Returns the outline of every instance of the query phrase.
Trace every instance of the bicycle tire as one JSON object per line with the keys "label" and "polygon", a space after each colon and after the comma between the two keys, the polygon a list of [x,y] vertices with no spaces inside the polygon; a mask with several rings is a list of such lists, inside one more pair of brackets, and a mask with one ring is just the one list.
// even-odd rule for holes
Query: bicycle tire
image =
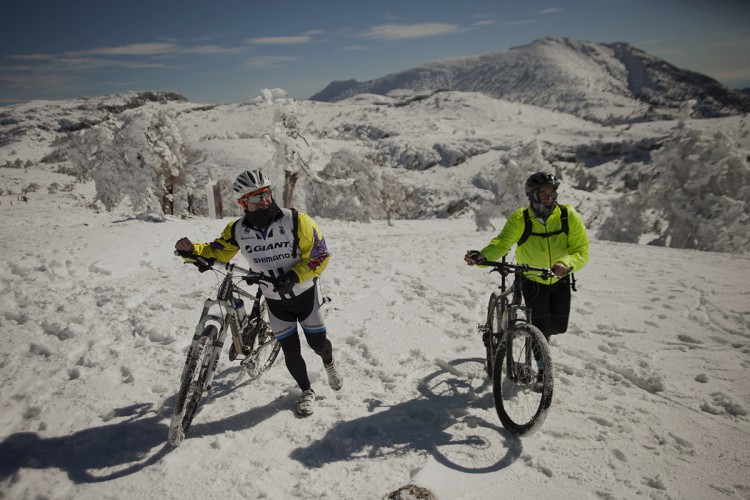
{"label": "bicycle tire", "polygon": [[485,331],[488,338],[483,339],[485,345],[486,357],[486,369],[488,376],[493,377],[493,367],[496,353],[499,341],[502,337],[501,325],[502,309],[502,302],[499,295],[493,292],[489,299],[486,327]]}
{"label": "bicycle tire", "polygon": [[183,440],[193,420],[204,391],[205,382],[209,372],[209,365],[213,348],[213,340],[219,332],[215,325],[209,325],[204,330],[202,334],[198,339],[195,346],[191,351],[186,372],[177,395],[169,433],[169,442],[174,446],[179,445]]}
{"label": "bicycle tire", "polygon": [[[503,426],[514,435],[529,435],[535,433],[545,420],[551,404],[554,386],[554,375],[549,346],[544,336],[539,329],[528,323],[518,323],[513,330],[512,355],[516,379],[509,378],[507,369],[508,363],[505,339],[500,344],[496,352],[493,368],[493,394],[497,413]],[[537,364],[540,360],[544,369],[538,381],[539,370]],[[532,352],[528,351],[531,345]]]}
{"label": "bicycle tire", "polygon": [[252,362],[253,366],[252,368],[246,364],[246,368],[251,376],[258,377],[273,366],[281,349],[281,345],[275,339],[268,318],[267,306],[265,298],[261,297],[259,305],[259,311],[258,316],[251,319],[243,334],[243,341],[248,351],[248,355]]}

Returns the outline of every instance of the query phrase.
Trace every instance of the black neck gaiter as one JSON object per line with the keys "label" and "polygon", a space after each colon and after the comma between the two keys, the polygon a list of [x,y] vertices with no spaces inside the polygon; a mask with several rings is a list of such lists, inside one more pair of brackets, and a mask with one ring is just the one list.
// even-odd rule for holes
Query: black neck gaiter
{"label": "black neck gaiter", "polygon": [[268,226],[275,218],[280,211],[280,209],[274,200],[268,208],[251,212],[246,210],[243,220],[246,225],[254,226],[259,229],[262,229]]}
{"label": "black neck gaiter", "polygon": [[557,205],[557,201],[553,202],[549,207],[545,206],[539,199],[538,192],[535,191],[532,196],[529,197],[531,207],[536,217],[544,224],[546,224],[546,220],[552,213]]}

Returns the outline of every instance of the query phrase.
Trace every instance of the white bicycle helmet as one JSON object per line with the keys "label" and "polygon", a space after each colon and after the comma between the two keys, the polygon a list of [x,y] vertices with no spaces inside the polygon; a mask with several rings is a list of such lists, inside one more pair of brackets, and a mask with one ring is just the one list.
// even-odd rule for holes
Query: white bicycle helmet
{"label": "white bicycle helmet", "polygon": [[257,191],[265,187],[270,187],[271,185],[270,179],[268,179],[262,171],[257,169],[250,171],[245,171],[238,176],[235,180],[232,187],[237,198],[242,197],[243,195]]}

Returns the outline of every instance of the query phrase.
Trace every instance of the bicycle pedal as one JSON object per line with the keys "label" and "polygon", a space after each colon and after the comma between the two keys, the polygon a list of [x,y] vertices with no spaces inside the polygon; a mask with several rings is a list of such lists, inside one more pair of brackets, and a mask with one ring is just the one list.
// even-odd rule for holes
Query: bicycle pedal
{"label": "bicycle pedal", "polygon": [[259,375],[259,371],[257,366],[255,362],[251,361],[247,362],[249,363],[243,364],[243,365],[246,370],[247,373],[250,378],[254,378],[258,376]]}

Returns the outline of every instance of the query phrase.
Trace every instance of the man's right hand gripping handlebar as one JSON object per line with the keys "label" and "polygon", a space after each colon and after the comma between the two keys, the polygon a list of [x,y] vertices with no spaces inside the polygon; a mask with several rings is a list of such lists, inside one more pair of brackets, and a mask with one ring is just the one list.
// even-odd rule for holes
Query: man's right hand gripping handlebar
{"label": "man's right hand gripping handlebar", "polygon": [[175,245],[175,249],[179,252],[184,253],[193,253],[194,246],[190,239],[183,237],[177,241]]}
{"label": "man's right hand gripping handlebar", "polygon": [[176,242],[175,247],[175,253],[184,258],[189,262],[195,265],[199,270],[202,273],[210,269],[213,259],[200,259],[197,261],[191,259],[191,254],[193,254],[194,249],[194,245],[187,237],[183,237]]}
{"label": "man's right hand gripping handlebar", "polygon": [[481,255],[480,251],[474,250],[468,250],[464,257],[466,264],[471,266],[479,264],[480,265],[487,261],[485,257]]}

